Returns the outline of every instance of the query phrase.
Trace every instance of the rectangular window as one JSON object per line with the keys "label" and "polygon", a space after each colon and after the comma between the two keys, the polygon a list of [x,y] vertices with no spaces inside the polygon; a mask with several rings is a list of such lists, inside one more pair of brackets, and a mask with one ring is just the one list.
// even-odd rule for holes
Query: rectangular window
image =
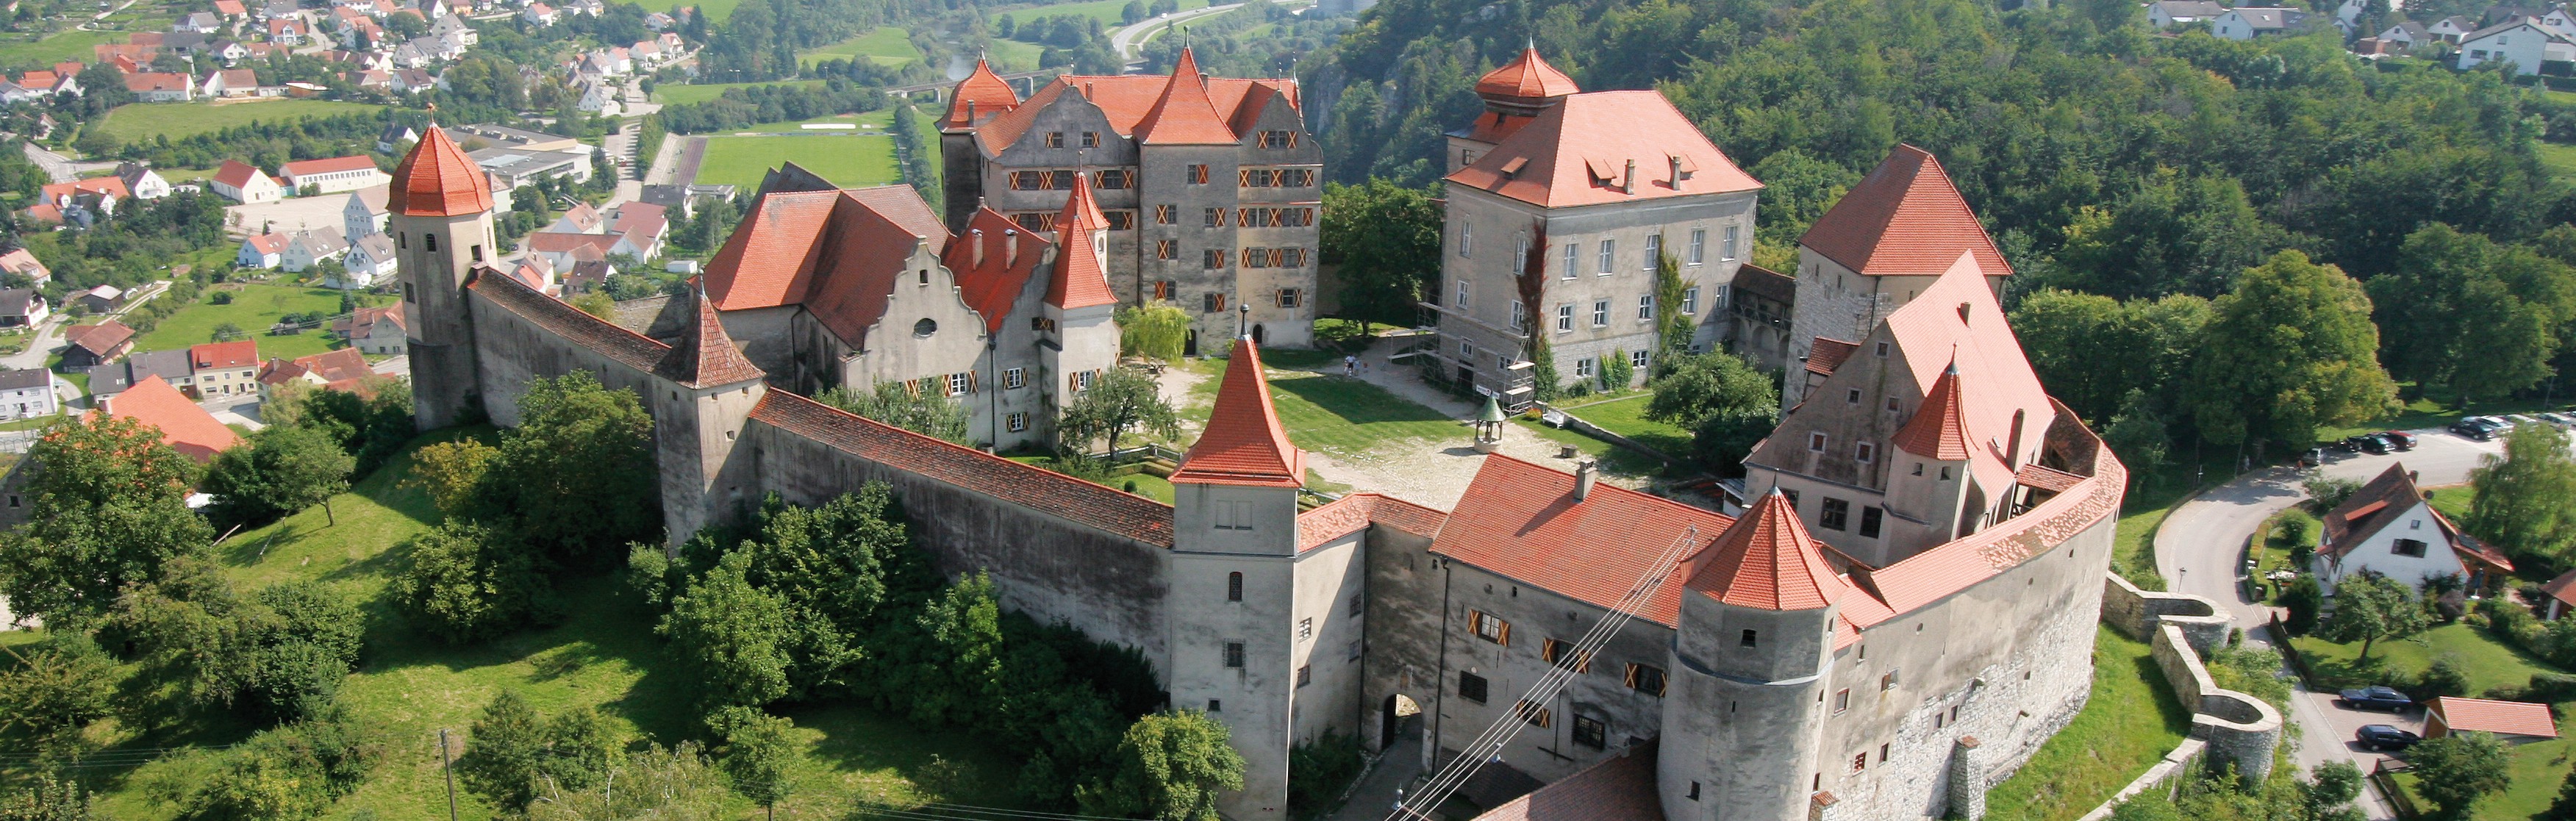
{"label": "rectangular window", "polygon": [[1570,303],[1560,305],[1557,309],[1556,330],[1560,332],[1570,332],[1574,327],[1574,306]]}
{"label": "rectangular window", "polygon": [[1094,173],[1094,186],[1101,189],[1120,190],[1132,187],[1133,181],[1133,171],[1128,169],[1105,169]]}
{"label": "rectangular window", "polygon": [[1311,665],[1301,665],[1298,669],[1296,676],[1296,687],[1303,687],[1312,683],[1312,669]]}
{"label": "rectangular window", "polygon": [[1095,130],[1082,132],[1080,146],[1086,148],[1097,147],[1099,143],[1098,134]]}
{"label": "rectangular window", "polygon": [[1809,440],[1809,451],[1821,453],[1825,451],[1828,440],[1827,434],[1820,432],[1811,432]]}
{"label": "rectangular window", "polygon": [[952,397],[968,393],[969,375],[965,373],[952,373],[947,376],[947,394]]}
{"label": "rectangular window", "polygon": [[1597,260],[1597,272],[1601,275],[1607,275],[1613,273],[1615,252],[1615,239],[1603,239],[1598,243]]}
{"label": "rectangular window", "polygon": [[1514,710],[1516,715],[1530,725],[1543,728],[1551,725],[1551,712],[1539,704],[1525,700],[1517,701]]}
{"label": "rectangular window", "polygon": [[1511,260],[1512,270],[1515,275],[1526,274],[1528,262],[1528,238],[1525,232],[1515,232],[1515,251]]}
{"label": "rectangular window", "polygon": [[1462,671],[1459,678],[1458,692],[1461,697],[1480,704],[1488,702],[1488,691],[1486,679],[1476,674]]}
{"label": "rectangular window", "polygon": [[1884,511],[1882,507],[1872,506],[1863,510],[1858,535],[1864,538],[1877,538],[1880,534],[1883,521]]}
{"label": "rectangular window", "polygon": [[[1203,268],[1213,270],[1225,267],[1228,255],[1226,249],[1206,249],[1203,254]],[[1210,294],[1217,300],[1211,310],[1222,310],[1222,295]]]}
{"label": "rectangular window", "polygon": [[1005,370],[1003,380],[1005,389],[1018,389],[1025,386],[1025,368],[1011,368]]}
{"label": "rectangular window", "polygon": [[1868,755],[1865,751],[1859,754],[1856,754],[1851,763],[1851,771],[1855,773],[1861,772],[1866,769],[1868,762]]}
{"label": "rectangular window", "polygon": [[1227,223],[1227,209],[1219,208],[1205,208],[1203,212],[1203,227],[1224,227]]}
{"label": "rectangular window", "polygon": [[2426,555],[2428,546],[2426,542],[2413,539],[2398,539],[2393,542],[2392,551],[2395,555],[2410,557],[2422,557]]}
{"label": "rectangular window", "polygon": [[1213,521],[1212,526],[1214,530],[1250,531],[1254,529],[1252,505],[1251,501],[1219,501],[1212,504]]}
{"label": "rectangular window", "polygon": [[1578,673],[1587,672],[1590,659],[1589,654],[1577,652],[1575,644],[1551,638],[1543,642],[1542,653],[1543,660],[1558,667]]}
{"label": "rectangular window", "polygon": [[1293,131],[1281,130],[1266,130],[1260,132],[1258,140],[1259,147],[1267,149],[1281,149],[1294,148],[1297,143],[1297,133]]}
{"label": "rectangular window", "polygon": [[1606,300],[1598,300],[1593,305],[1592,326],[1597,327],[1605,327],[1608,323],[1610,301]]}
{"label": "rectangular window", "polygon": [[1664,669],[1644,664],[1629,663],[1626,670],[1625,685],[1635,691],[1659,697],[1665,695],[1666,677]]}
{"label": "rectangular window", "polygon": [[1152,283],[1154,298],[1161,300],[1177,300],[1177,285],[1175,281],[1164,280]]}
{"label": "rectangular window", "polygon": [[1023,412],[1012,412],[1006,416],[1007,428],[1009,432],[1021,432],[1027,430],[1027,414]]}
{"label": "rectangular window", "polygon": [[1739,646],[1745,648],[1754,648],[1758,647],[1758,631],[1753,629],[1743,629],[1740,634]]}
{"label": "rectangular window", "polygon": [[1727,226],[1724,230],[1724,237],[1721,249],[1723,260],[1733,260],[1737,258],[1739,227],[1735,226]]}
{"label": "rectangular window", "polygon": [[[1177,241],[1168,239],[1156,241],[1156,255],[1158,260],[1169,260],[1177,258]],[[1170,298],[1169,293],[1158,293],[1158,298]]]}
{"label": "rectangular window", "polygon": [[1209,176],[1209,166],[1205,164],[1192,164],[1186,168],[1190,184],[1207,184]]}
{"label": "rectangular window", "polygon": [[1572,739],[1576,744],[1598,750],[1606,747],[1606,723],[1600,719],[1578,714],[1573,718]]}
{"label": "rectangular window", "polygon": [[1469,309],[1471,289],[1468,282],[1462,280],[1455,284],[1455,301],[1452,306],[1464,310]]}
{"label": "rectangular window", "polygon": [[1462,221],[1460,227],[1457,246],[1457,253],[1460,258],[1472,258],[1473,232],[1471,223]]}
{"label": "rectangular window", "polygon": [[1826,496],[1821,503],[1819,518],[1819,527],[1829,530],[1842,531],[1847,529],[1849,510],[1849,501]]}
{"label": "rectangular window", "polygon": [[1047,148],[1061,148],[1065,146],[1064,135],[1062,132],[1048,132],[1045,138],[1045,143]]}
{"label": "rectangular window", "polygon": [[1700,265],[1704,263],[1706,236],[1706,230],[1694,228],[1690,233],[1687,263],[1691,265]]}
{"label": "rectangular window", "polygon": [[1156,224],[1167,225],[1175,224],[1176,218],[1176,206],[1168,204],[1154,206],[1155,220]]}
{"label": "rectangular window", "polygon": [[1223,645],[1222,655],[1224,667],[1239,669],[1244,667],[1245,645],[1239,642],[1228,642]]}
{"label": "rectangular window", "polygon": [[1107,222],[1107,228],[1111,230],[1124,231],[1134,229],[1136,224],[1136,212],[1123,210],[1110,210],[1103,212]]}
{"label": "rectangular window", "polygon": [[1560,278],[1571,279],[1577,275],[1577,263],[1579,255],[1579,243],[1570,242],[1563,248]]}
{"label": "rectangular window", "polygon": [[1509,320],[1510,327],[1516,332],[1526,333],[1528,324],[1527,309],[1525,303],[1514,301],[1511,305]]}
{"label": "rectangular window", "polygon": [[1242,572],[1229,572],[1228,577],[1228,585],[1227,602],[1243,602],[1244,582]]}
{"label": "rectangular window", "polygon": [[1699,288],[1695,286],[1684,288],[1680,309],[1681,313],[1685,315],[1695,315],[1699,293]]}
{"label": "rectangular window", "polygon": [[1277,298],[1277,306],[1284,309],[1292,309],[1300,307],[1302,298],[1301,291],[1295,288],[1286,288],[1278,291]]}
{"label": "rectangular window", "polygon": [[1349,601],[1347,611],[1347,615],[1356,617],[1364,614],[1365,604],[1365,596],[1354,595]]}
{"label": "rectangular window", "polygon": [[1631,367],[1639,371],[1644,371],[1647,367],[1649,355],[1644,349],[1628,353]]}
{"label": "rectangular window", "polygon": [[1575,376],[1580,377],[1589,377],[1593,375],[1595,368],[1594,364],[1596,360],[1592,358],[1583,358],[1576,361],[1575,366]]}
{"label": "rectangular window", "polygon": [[1648,294],[1638,297],[1637,319],[1641,321],[1651,321],[1655,316],[1654,295]]}
{"label": "rectangular window", "polygon": [[1311,640],[1313,633],[1313,621],[1312,617],[1306,617],[1299,620],[1298,628],[1297,632],[1299,641],[1304,641]]}
{"label": "rectangular window", "polygon": [[1855,461],[1861,463],[1870,463],[1874,457],[1874,442],[1860,442],[1855,444]]}
{"label": "rectangular window", "polygon": [[1662,252],[1663,236],[1659,233],[1647,236],[1643,266],[1643,270],[1651,272],[1657,269]]}
{"label": "rectangular window", "polygon": [[1073,186],[1076,172],[1069,170],[1057,170],[1051,172],[1050,189],[1055,190],[1070,190]]}
{"label": "rectangular window", "polygon": [[1490,614],[1471,610],[1470,617],[1470,629],[1478,637],[1494,643],[1508,646],[1510,627],[1509,623]]}
{"label": "rectangular window", "polygon": [[1850,705],[1850,689],[1844,688],[1835,693],[1832,700],[1832,713],[1837,715],[1847,711]]}
{"label": "rectangular window", "polygon": [[1881,691],[1891,691],[1899,682],[1898,673],[1892,670],[1882,675],[1880,686]]}

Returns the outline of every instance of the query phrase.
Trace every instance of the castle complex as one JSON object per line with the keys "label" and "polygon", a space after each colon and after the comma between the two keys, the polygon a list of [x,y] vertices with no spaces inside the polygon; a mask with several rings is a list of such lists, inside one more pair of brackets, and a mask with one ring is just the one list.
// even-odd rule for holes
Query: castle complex
{"label": "castle complex", "polygon": [[[1799,339],[1830,334],[1841,354],[1800,385],[1803,399],[1747,462],[1756,504],[1733,517],[1502,455],[1484,456],[1455,511],[1362,492],[1301,512],[1305,459],[1274,411],[1255,336],[1298,345],[1311,316],[1257,304],[1228,356],[1210,420],[1171,478],[1177,502],[1161,503],[857,417],[806,397],[817,388],[898,379],[978,405],[979,438],[1008,446],[1015,412],[1040,415],[1116,354],[1107,312],[1159,269],[1118,260],[1154,228],[1121,229],[1102,213],[1158,203],[1156,144],[1174,110],[1227,94],[1230,136],[1293,129],[1293,86],[1200,80],[1187,61],[1148,95],[1121,78],[1065,78],[996,116],[982,93],[961,93],[951,135],[1007,155],[1061,128],[1070,178],[1055,203],[994,197],[942,221],[906,189],[837,190],[791,168],[775,173],[694,294],[627,326],[583,313],[494,269],[489,183],[444,133],[432,128],[399,166],[389,201],[423,428],[484,414],[511,425],[527,380],[581,370],[640,396],[651,413],[669,539],[743,516],[767,494],[812,506],[875,481],[889,483],[942,572],[990,571],[1004,605],[1143,652],[1176,706],[1224,720],[1248,770],[1221,810],[1239,821],[1285,819],[1290,750],[1329,731],[1356,735],[1378,750],[1419,732],[1425,764],[1450,764],[1491,726],[1517,728],[1462,793],[1497,818],[1711,821],[1870,821],[1982,815],[1984,793],[2081,709],[2125,471],[2094,434],[2041,391],[1994,297],[1991,244],[1928,157],[1909,149],[1864,184],[1818,224],[1864,240],[1801,249],[1825,258],[1798,278]],[[1531,53],[1487,81],[1489,113],[1455,142],[1448,262],[1471,292],[1441,306],[1444,341],[1510,351],[1506,251],[1578,242],[1579,277],[1546,270],[1545,303],[1577,306],[1559,364],[1650,347],[1627,315],[1585,327],[1586,302],[1651,295],[1648,249],[1696,262],[1691,281],[1711,295],[1750,234],[1755,183],[1650,92],[1580,93]],[[1866,276],[1879,258],[1931,265],[1878,285],[1869,312],[1810,324],[1807,277]],[[1263,150],[1312,168],[1311,140],[1290,136],[1286,148],[1217,138],[1212,129],[1171,149],[1230,175]],[[1498,396],[1526,386],[1513,363],[1443,353]],[[1633,618],[1597,646],[1579,639],[1653,579]],[[1084,115],[1124,163],[1077,153]],[[1141,169],[1130,187],[1094,191],[1090,171]],[[1242,295],[1241,268],[1188,285]],[[1231,319],[1202,312],[1201,340],[1234,335]],[[1535,682],[1560,672],[1572,680],[1544,699],[1524,700]],[[1618,116],[1616,136],[1593,131],[1592,116]]]}

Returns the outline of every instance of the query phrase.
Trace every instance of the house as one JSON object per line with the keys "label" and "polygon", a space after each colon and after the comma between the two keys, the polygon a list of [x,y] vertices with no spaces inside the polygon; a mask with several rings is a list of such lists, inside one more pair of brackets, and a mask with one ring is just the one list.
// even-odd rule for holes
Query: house
{"label": "house", "polygon": [[2225,12],[2226,8],[2217,3],[2206,0],[2160,0],[2148,4],[2148,17],[2152,26],[2160,30],[2193,23],[2213,21]]}
{"label": "house", "polygon": [[248,18],[248,11],[242,0],[214,0],[214,9],[217,14],[225,18],[235,20]]}
{"label": "house", "polygon": [[522,245],[529,259],[542,259],[551,270],[562,271],[573,269],[575,263],[588,259],[606,259],[621,238],[616,235],[541,232],[528,235]]}
{"label": "house", "polygon": [[350,316],[336,321],[331,330],[334,335],[349,342],[352,347],[368,355],[398,355],[406,352],[407,342],[403,307],[399,304],[384,307],[360,308]]}
{"label": "house", "polygon": [[631,202],[619,205],[615,222],[609,232],[619,237],[619,241],[608,251],[612,254],[625,254],[640,260],[648,260],[658,255],[662,241],[667,234],[668,224],[665,207],[648,203]]}
{"label": "house", "polygon": [[173,190],[172,185],[148,166],[131,161],[118,164],[115,175],[124,185],[134,199],[151,200],[168,196]]}
{"label": "house", "polygon": [[349,237],[360,237],[383,232],[390,212],[386,206],[388,191],[386,187],[379,186],[359,189],[352,192],[343,210],[343,235]]}
{"label": "house", "polygon": [[93,396],[104,397],[119,393],[147,378],[158,377],[185,393],[193,391],[193,372],[186,349],[135,352],[122,361],[94,366],[88,369],[90,375],[89,390]]}
{"label": "house", "polygon": [[365,236],[349,244],[343,263],[345,272],[342,276],[326,282],[326,286],[353,290],[371,288],[383,284],[390,284],[396,270],[395,247],[391,238],[381,232]]}
{"label": "house", "polygon": [[275,387],[292,382],[301,382],[336,390],[355,392],[359,391],[362,380],[375,375],[361,352],[353,348],[341,348],[324,353],[288,360],[273,358],[263,365],[257,380],[263,398],[267,398]]}
{"label": "house", "polygon": [[2393,50],[2402,51],[2441,42],[2440,38],[2431,32],[2424,24],[2414,21],[2404,21],[2389,27],[2376,35],[2377,39],[2386,44]]}
{"label": "house", "polygon": [[2413,586],[2432,576],[2459,575],[2473,595],[2509,580],[2514,565],[2499,552],[2463,532],[2431,505],[2403,464],[2394,464],[2325,516],[2321,544],[2312,557],[2310,569],[2329,596],[2341,579],[2367,571]]}
{"label": "house", "polygon": [[217,16],[209,12],[195,12],[175,23],[173,30],[202,34],[211,34],[221,30],[222,25]]}
{"label": "house", "polygon": [[80,95],[80,90],[76,78],[79,69],[76,66],[72,72],[66,73],[54,70],[31,70],[21,75],[16,84],[32,92],[48,95],[61,94]]}
{"label": "house", "polygon": [[258,85],[254,71],[247,69],[224,69],[210,72],[199,86],[199,95],[210,98],[246,98],[257,95]]}
{"label": "house", "polygon": [[263,270],[277,268],[282,264],[287,238],[284,233],[273,233],[245,237],[237,254],[236,263],[239,267]]}
{"label": "house", "polygon": [[62,365],[68,369],[89,367],[113,361],[130,351],[135,331],[114,319],[95,325],[73,325],[65,328],[64,338],[68,345],[63,353]]}
{"label": "house", "polygon": [[2212,33],[2220,38],[2243,41],[2264,37],[2304,33],[2324,19],[2302,10],[2286,8],[2239,7],[2231,9],[2215,18]]}
{"label": "house", "polygon": [[333,228],[323,228],[318,230],[299,231],[291,235],[281,253],[280,268],[291,273],[303,273],[322,261],[336,258],[346,253],[350,247],[338,230]]}
{"label": "house", "polygon": [[198,344],[189,348],[191,367],[195,379],[197,395],[204,398],[251,394],[257,393],[256,379],[261,359],[254,338],[233,341]]}
{"label": "house", "polygon": [[66,298],[92,313],[107,313],[115,310],[123,304],[127,296],[126,292],[113,286],[102,285],[71,294]]}
{"label": "house", "polygon": [[533,2],[524,10],[521,16],[529,24],[539,26],[550,26],[560,17],[559,12],[554,8],[543,2]]}
{"label": "house", "polygon": [[267,24],[270,42],[290,46],[301,45],[310,32],[309,26],[299,19],[288,17],[271,18]]}
{"label": "house", "polygon": [[[430,90],[436,88],[436,78],[418,66],[426,64],[426,58],[422,57],[412,65],[391,71],[390,88],[397,93],[416,93]],[[409,50],[410,46],[406,46],[401,50]]]}
{"label": "house", "polygon": [[2549,705],[2544,704],[2440,695],[2426,704],[2424,739],[2440,738],[2455,732],[2486,732],[2513,744],[2558,738],[2559,733]]}
{"label": "house", "polygon": [[39,287],[51,281],[50,271],[28,251],[22,247],[13,249],[5,253],[0,253],[0,272],[13,273],[26,276],[32,287]]}
{"label": "house", "polygon": [[2576,42],[2571,42],[2567,34],[2540,25],[2532,18],[2515,18],[2503,23],[2463,35],[2456,57],[2456,68],[2467,71],[2485,63],[2509,63],[2519,75],[2538,75],[2544,62],[2576,60]]}
{"label": "house", "polygon": [[2444,43],[2458,44],[2467,34],[2480,28],[2475,22],[2457,15],[2444,18],[2427,26],[2427,31]]}
{"label": "house", "polygon": [[605,117],[617,117],[622,111],[623,88],[604,79],[580,84],[580,97],[575,106],[583,111]]}
{"label": "house", "polygon": [[9,288],[0,290],[0,327],[20,327],[31,326],[41,322],[50,314],[49,306],[42,294],[32,288]]}
{"label": "house", "polygon": [[106,412],[112,416],[137,420],[160,430],[165,441],[181,453],[200,463],[210,462],[215,455],[238,444],[241,439],[235,432],[159,377],[146,377],[128,389],[104,401]]}
{"label": "house", "polygon": [[670,15],[660,12],[651,12],[646,15],[644,24],[648,30],[659,32],[670,28],[675,24]]}
{"label": "house", "polygon": [[41,368],[0,370],[0,421],[54,416],[60,411],[53,384],[53,374],[48,370]]}
{"label": "house", "polygon": [[391,178],[380,170],[373,159],[362,155],[351,155],[331,158],[288,162],[280,167],[279,173],[289,189],[299,192],[335,193],[385,185]]}
{"label": "house", "polygon": [[612,262],[602,259],[576,261],[571,269],[561,277],[561,294],[568,298],[603,288],[608,279],[617,272]]}
{"label": "house", "polygon": [[216,193],[245,204],[275,202],[282,198],[285,189],[276,180],[254,167],[236,160],[227,160],[209,180],[209,185]]}
{"label": "house", "polygon": [[419,140],[418,128],[406,123],[395,123],[387,126],[377,139],[375,146],[380,153],[395,154],[407,151],[409,146]]}
{"label": "house", "polygon": [[124,79],[128,90],[134,93],[141,102],[186,102],[193,98],[194,83],[188,75],[174,73],[139,72],[126,75]]}
{"label": "house", "polygon": [[566,209],[556,221],[544,228],[542,232],[557,233],[597,234],[606,233],[609,222],[607,217],[587,203],[576,203],[573,207]]}
{"label": "house", "polygon": [[130,194],[121,179],[113,176],[80,179],[72,182],[47,184],[40,188],[40,197],[43,202],[55,206],[85,225],[89,215],[105,216],[112,215],[117,203]]}

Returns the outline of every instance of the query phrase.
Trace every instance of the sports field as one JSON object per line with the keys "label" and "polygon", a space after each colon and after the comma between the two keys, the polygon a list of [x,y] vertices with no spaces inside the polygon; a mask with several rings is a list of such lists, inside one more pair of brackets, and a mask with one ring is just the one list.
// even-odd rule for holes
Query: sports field
{"label": "sports field", "polygon": [[352,113],[374,113],[382,107],[358,103],[316,100],[273,99],[219,105],[201,102],[164,104],[130,104],[111,111],[100,126],[120,141],[131,142],[164,136],[176,139],[254,122],[276,122]]}
{"label": "sports field", "polygon": [[893,139],[889,136],[832,135],[828,136],[711,136],[695,182],[699,184],[732,184],[747,192],[757,187],[766,171],[789,160],[843,187],[897,183],[901,177],[895,158]]}
{"label": "sports field", "polygon": [[891,26],[881,26],[865,34],[837,44],[800,52],[799,57],[800,66],[835,59],[849,59],[864,56],[881,65],[892,67],[899,67],[922,59],[923,55],[909,40],[910,34],[907,29]]}

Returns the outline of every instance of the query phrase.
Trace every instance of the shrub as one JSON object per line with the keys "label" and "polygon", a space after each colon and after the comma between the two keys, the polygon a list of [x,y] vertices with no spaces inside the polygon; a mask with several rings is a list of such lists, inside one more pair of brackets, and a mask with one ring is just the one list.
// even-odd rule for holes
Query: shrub
{"label": "shrub", "polygon": [[260,733],[225,755],[222,765],[185,801],[181,817],[190,821],[270,821],[319,817],[339,798],[355,790],[382,752],[372,739],[378,735],[355,726],[337,709],[330,709],[314,719]]}
{"label": "shrub", "polygon": [[451,521],[410,540],[410,564],[393,579],[394,604],[416,629],[453,645],[487,639],[527,625],[553,622],[563,614],[529,550],[481,525]]}
{"label": "shrub", "polygon": [[623,743],[594,710],[583,706],[546,720],[515,691],[504,690],[486,707],[469,732],[464,753],[455,762],[456,771],[470,790],[509,810],[520,810],[548,786],[569,790],[584,790],[606,778]]}
{"label": "shrub", "polygon": [[2468,691],[2467,675],[2457,654],[2446,653],[2436,659],[2418,679],[2409,695],[2420,701],[2439,696],[2465,696]]}
{"label": "shrub", "polygon": [[1328,731],[1313,741],[1293,747],[1290,756],[1289,811],[1293,818],[1312,818],[1334,809],[1336,799],[1363,767],[1365,761],[1359,738]]}
{"label": "shrub", "polygon": [[2284,625],[2293,635],[2306,635],[2314,632],[2319,622],[2319,615],[2323,605],[2323,596],[2320,584],[2311,576],[2302,575],[2294,580],[2285,588],[2280,597],[2280,602],[2288,612]]}

